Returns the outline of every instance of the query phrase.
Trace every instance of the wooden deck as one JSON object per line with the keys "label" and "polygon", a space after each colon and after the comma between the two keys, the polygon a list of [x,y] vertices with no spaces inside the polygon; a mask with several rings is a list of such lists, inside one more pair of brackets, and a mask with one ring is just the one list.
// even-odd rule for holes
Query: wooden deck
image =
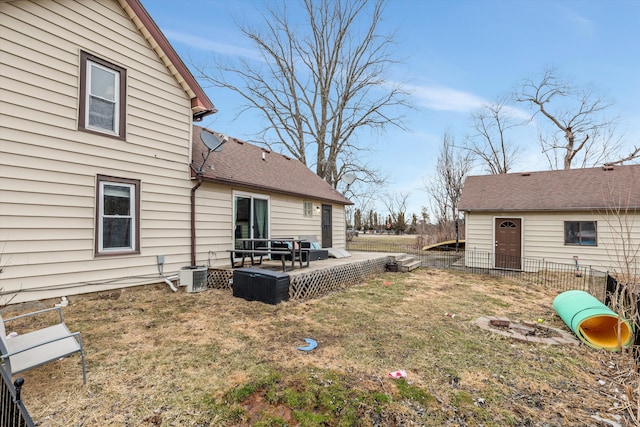
{"label": "wooden deck", "polygon": [[[399,254],[371,252],[352,252],[350,257],[336,259],[332,258],[325,260],[311,261],[309,267],[299,268],[286,272],[290,278],[290,284],[289,293],[290,299],[310,299],[332,291],[339,290],[358,283],[370,276],[384,272],[387,264],[391,258]],[[231,289],[234,268],[229,267],[223,268],[210,268],[208,276],[208,286],[214,288]],[[276,271],[281,272],[281,261],[266,261],[259,265],[254,266],[248,265],[246,267]]]}

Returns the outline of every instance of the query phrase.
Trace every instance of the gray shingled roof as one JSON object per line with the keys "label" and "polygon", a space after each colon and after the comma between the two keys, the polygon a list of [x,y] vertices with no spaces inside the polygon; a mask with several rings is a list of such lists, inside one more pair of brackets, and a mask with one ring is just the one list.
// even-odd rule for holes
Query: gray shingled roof
{"label": "gray shingled roof", "polygon": [[[204,180],[262,191],[292,195],[311,198],[346,205],[353,204],[301,162],[293,158],[229,137],[229,141],[223,145],[221,151],[211,153],[204,167]],[[194,164],[198,167],[202,161],[202,154],[206,155],[207,149],[201,140],[200,133],[204,131],[219,134],[198,126],[193,126],[192,145]]]}
{"label": "gray shingled roof", "polygon": [[465,181],[459,206],[459,210],[470,211],[568,211],[602,209],[620,206],[636,209],[640,208],[640,164],[602,168],[592,168],[478,176],[470,176]]}

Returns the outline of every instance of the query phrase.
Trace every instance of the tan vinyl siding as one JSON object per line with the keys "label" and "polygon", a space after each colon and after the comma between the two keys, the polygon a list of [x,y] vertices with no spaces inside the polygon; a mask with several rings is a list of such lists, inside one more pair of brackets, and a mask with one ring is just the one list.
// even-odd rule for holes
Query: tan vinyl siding
{"label": "tan vinyl siding", "polygon": [[[271,218],[272,236],[291,237],[308,236],[315,235],[319,243],[322,239],[321,230],[321,224],[322,220],[321,213],[315,208],[327,203],[325,202],[308,198],[298,198],[291,196],[286,196],[276,195],[271,197],[272,220]],[[343,206],[334,204],[332,206],[332,229],[333,233],[332,238],[334,248],[345,248],[345,219]],[[305,201],[312,203],[313,208],[311,217],[305,217],[303,207]]]}
{"label": "tan vinyl siding", "polygon": [[[527,215],[527,225],[524,232],[526,237],[526,257],[543,258],[548,261],[573,264],[573,256],[578,256],[580,264],[585,266],[589,265],[607,272],[619,268],[618,251],[621,241],[618,236],[621,228],[615,216],[597,212],[582,213],[550,213],[538,214],[532,213]],[[564,240],[564,221],[597,221],[597,246],[565,245]],[[640,219],[638,214],[630,215],[623,222],[633,225],[631,234],[632,246],[640,247]]]}
{"label": "tan vinyl siding", "polygon": [[[321,202],[311,199],[304,199],[291,196],[283,196],[273,196],[271,205],[272,209],[272,235],[279,237],[295,237],[313,235],[317,235],[320,242],[321,218],[321,214],[316,212],[315,206],[320,206]],[[304,201],[308,201],[312,203],[313,207],[311,217],[304,217]]]}
{"label": "tan vinyl siding", "polygon": [[609,215],[598,222],[598,233],[603,230],[602,234],[599,234],[599,244],[605,248],[608,262],[605,266],[609,268],[609,271],[619,274],[630,274],[636,277],[640,277],[640,212],[634,213]]}
{"label": "tan vinyl siding", "polygon": [[[617,216],[601,212],[499,212],[466,213],[466,252],[477,251],[493,254],[493,222],[496,217],[507,217],[522,218],[522,256],[555,263],[574,264],[573,256],[578,256],[579,262],[582,266],[589,266],[604,271],[615,271],[621,269],[623,247],[638,250],[640,246],[640,212]],[[564,238],[564,221],[597,221],[597,246],[565,245]],[[467,256],[467,265],[473,266],[473,256]]]}
{"label": "tan vinyl siding", "polygon": [[196,265],[207,265],[211,267],[230,267],[228,250],[233,249],[233,227],[232,223],[233,213],[233,198],[231,188],[205,183],[196,192]]}
{"label": "tan vinyl siding", "polygon": [[332,243],[334,248],[342,249],[346,249],[346,221],[345,210],[343,205],[338,205],[334,204],[332,208],[332,223]]}
{"label": "tan vinyl siding", "polygon": [[[190,263],[190,190],[193,183],[189,178],[191,122],[190,100],[117,3],[110,0],[90,2],[68,0],[63,2],[41,1],[0,2],[0,238],[1,264],[7,264],[2,276],[3,292],[32,288],[43,290],[19,294],[13,302],[159,281],[156,255],[165,255],[164,272],[169,276]],[[126,140],[120,140],[77,130],[80,53],[81,49],[127,70]],[[141,191],[140,255],[95,257],[94,246],[96,179],[97,174],[140,180]]]}
{"label": "tan vinyl siding", "polygon": [[[230,187],[208,183],[204,183],[196,192],[196,264],[212,267],[226,268],[230,266],[228,250],[233,249],[233,207],[234,195],[243,195],[261,198],[269,200],[269,220],[271,237],[293,237],[315,235],[321,242],[321,214],[315,211],[315,206],[322,206],[322,201],[311,199],[305,199],[278,194],[262,193],[244,190],[235,190]],[[333,247],[340,248],[345,248],[344,210],[341,205],[333,205]],[[303,217],[303,201],[311,201],[314,207],[312,217]]]}
{"label": "tan vinyl siding", "polygon": [[475,250],[485,252],[493,252],[494,245],[493,240],[493,218],[491,215],[487,215],[475,213],[467,213],[465,216],[465,240],[466,250]]}

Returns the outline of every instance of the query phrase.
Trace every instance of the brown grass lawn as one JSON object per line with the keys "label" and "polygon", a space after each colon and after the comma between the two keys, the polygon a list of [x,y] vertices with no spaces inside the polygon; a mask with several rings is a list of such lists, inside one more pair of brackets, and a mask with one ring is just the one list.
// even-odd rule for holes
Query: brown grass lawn
{"label": "brown grass lawn", "polygon": [[[595,417],[613,420],[622,426],[633,425],[628,402],[636,406],[638,395],[624,384],[629,375],[628,357],[596,351],[584,346],[551,346],[516,342],[478,328],[473,322],[479,315],[505,316],[513,320],[543,319],[545,325],[566,328],[551,306],[557,292],[484,276],[422,269],[409,273],[385,273],[344,291],[307,301],[288,301],[275,306],[232,297],[231,291],[212,289],[198,294],[174,293],[165,286],[135,288],[99,295],[72,298],[63,312],[72,331],[81,330],[87,352],[88,385],[82,385],[79,357],[75,356],[26,372],[23,398],[33,417],[41,426],[548,426],[606,426]],[[309,353],[295,349],[308,337],[316,340],[319,346]],[[407,371],[407,379],[390,379],[387,373],[400,369]]]}

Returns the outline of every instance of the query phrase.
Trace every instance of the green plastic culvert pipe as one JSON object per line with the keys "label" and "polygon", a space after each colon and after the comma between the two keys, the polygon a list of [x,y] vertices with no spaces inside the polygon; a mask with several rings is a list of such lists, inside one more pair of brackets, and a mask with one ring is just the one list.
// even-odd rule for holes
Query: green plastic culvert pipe
{"label": "green plastic culvert pipe", "polygon": [[632,344],[634,338],[629,320],[620,320],[618,315],[597,299],[585,291],[571,290],[560,294],[553,300],[553,308],[567,325],[584,344],[596,349],[605,349],[611,351],[617,351],[619,346],[626,347]]}

